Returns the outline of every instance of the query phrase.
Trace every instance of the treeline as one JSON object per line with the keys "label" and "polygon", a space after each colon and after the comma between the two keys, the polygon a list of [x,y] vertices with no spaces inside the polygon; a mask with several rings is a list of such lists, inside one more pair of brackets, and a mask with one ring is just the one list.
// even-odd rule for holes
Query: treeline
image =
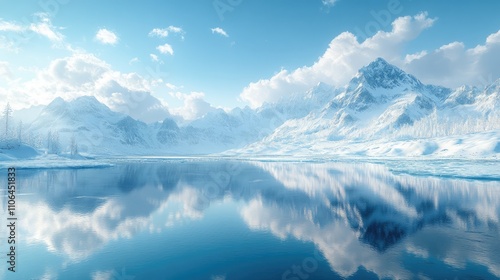
{"label": "treeline", "polygon": [[22,121],[15,122],[12,116],[12,109],[9,103],[7,103],[2,112],[1,120],[0,135],[1,148],[7,149],[11,149],[22,144],[24,144],[40,150],[45,150],[47,154],[58,154],[66,152],[72,155],[78,155],[78,145],[74,136],[73,136],[64,150],[58,132],[49,130],[46,135],[41,135],[37,133],[33,133],[32,131],[26,131]]}
{"label": "treeline", "polygon": [[392,133],[392,136],[396,138],[426,138],[441,137],[457,135],[462,135],[496,130],[500,129],[500,114],[492,112],[486,116],[480,115],[473,116],[469,115],[465,117],[455,116],[451,117],[446,115],[440,116],[435,110],[432,114],[417,121],[411,125],[405,125]]}

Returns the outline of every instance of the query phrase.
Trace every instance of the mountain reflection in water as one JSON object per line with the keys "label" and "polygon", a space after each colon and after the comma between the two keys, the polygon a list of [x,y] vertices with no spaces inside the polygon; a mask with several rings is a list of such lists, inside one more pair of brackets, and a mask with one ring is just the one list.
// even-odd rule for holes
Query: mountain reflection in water
{"label": "mountain reflection in water", "polygon": [[[102,259],[104,254],[118,254],[111,245],[148,236],[155,242],[172,235],[170,231],[179,229],[188,246],[205,246],[203,250],[220,250],[219,245],[199,245],[184,225],[197,225],[208,232],[222,214],[213,214],[211,210],[225,207],[222,213],[236,213],[242,225],[236,230],[238,222],[233,220],[234,228],[228,227],[226,233],[231,240],[244,239],[248,247],[241,248],[240,253],[252,257],[249,250],[259,241],[252,233],[273,237],[268,250],[288,240],[313,245],[323,258],[327,271],[309,273],[310,279],[358,278],[361,269],[373,276],[400,279],[454,277],[466,275],[482,278],[500,278],[500,244],[499,240],[500,182],[450,179],[392,174],[385,166],[365,163],[316,163],[149,160],[144,162],[124,162],[112,167],[96,169],[18,170],[19,197],[17,201],[20,243],[28,250],[42,245],[45,250],[37,250],[40,260],[46,256],[59,256],[38,267],[21,266],[23,276],[62,278],[74,269],[94,279],[112,279],[118,268],[129,267],[136,279],[180,277],[191,277],[199,279],[251,279],[240,265],[230,260],[217,266],[228,271],[219,278],[208,268],[194,268],[170,267],[168,272],[158,269],[148,272],[148,265],[164,261],[165,255],[152,255],[137,268],[125,263],[121,266],[95,269],[89,265]],[[258,279],[280,276],[295,263],[274,261]],[[281,256],[298,255],[300,260],[312,255],[297,246],[290,246]],[[178,263],[194,262],[192,256],[176,255]],[[133,251],[147,250],[147,244],[136,244]],[[212,265],[209,259],[202,259],[200,263]],[[253,257],[258,263],[260,254]]]}

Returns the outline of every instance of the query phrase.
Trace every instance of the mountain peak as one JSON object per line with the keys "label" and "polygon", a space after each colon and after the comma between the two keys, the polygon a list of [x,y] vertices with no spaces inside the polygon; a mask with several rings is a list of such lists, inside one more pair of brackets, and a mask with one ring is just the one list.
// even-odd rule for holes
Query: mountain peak
{"label": "mountain peak", "polygon": [[399,68],[389,63],[382,58],[378,58],[366,66],[360,69],[357,75],[351,82],[351,85],[353,81],[357,84],[362,83],[370,86],[373,88],[384,88],[389,89],[401,86],[417,87],[422,86],[421,82],[417,80],[414,76],[408,74]]}
{"label": "mountain peak", "polygon": [[102,103],[94,96],[81,96],[76,98],[70,102],[70,106],[75,112],[84,113],[88,113],[100,111],[101,112],[107,112],[107,113],[111,112],[110,108],[106,106],[106,105]]}
{"label": "mountain peak", "polygon": [[74,99],[73,102],[80,103],[86,102],[87,103],[95,103],[93,104],[101,103],[94,97],[96,96],[81,96]]}
{"label": "mountain peak", "polygon": [[60,107],[77,106],[75,107],[86,105],[84,106],[91,105],[97,106],[104,105],[98,101],[94,96],[81,96],[69,101],[65,101],[62,97],[57,97],[47,105],[47,108],[55,108]]}
{"label": "mountain peak", "polygon": [[396,67],[390,64],[384,59],[380,57],[379,57],[373,61],[367,66],[364,68],[377,68],[392,67]]}
{"label": "mountain peak", "polygon": [[48,107],[55,107],[63,105],[67,103],[64,99],[60,97],[57,97],[51,101],[47,106]]}
{"label": "mountain peak", "polygon": [[64,99],[60,97],[57,97],[49,103],[45,108],[41,110],[41,114],[45,112],[50,112],[53,114],[62,114],[67,110],[68,104]]}
{"label": "mountain peak", "polygon": [[117,118],[122,116],[122,114],[114,112],[108,107],[104,104],[100,102],[93,96],[82,96],[74,99],[70,101],[66,101],[60,97],[55,98],[54,100],[41,111],[41,114],[50,114],[51,118],[56,118],[63,117],[67,119],[78,120],[82,120],[88,117],[97,117],[101,118],[102,117]]}

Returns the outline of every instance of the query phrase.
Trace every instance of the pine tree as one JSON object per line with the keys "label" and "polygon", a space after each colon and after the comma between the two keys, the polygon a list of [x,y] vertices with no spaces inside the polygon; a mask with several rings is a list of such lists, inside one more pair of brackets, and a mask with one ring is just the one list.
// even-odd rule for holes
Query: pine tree
{"label": "pine tree", "polygon": [[47,153],[50,153],[52,148],[52,132],[49,130],[47,134]]}
{"label": "pine tree", "polygon": [[7,104],[4,109],[3,114],[3,115],[5,119],[5,137],[8,138],[9,128],[9,121],[12,113],[12,109],[9,102]]}
{"label": "pine tree", "polygon": [[21,143],[22,141],[22,137],[23,123],[21,120],[18,124],[17,133],[18,142]]}
{"label": "pine tree", "polygon": [[76,140],[74,136],[72,136],[70,146],[70,152],[72,156],[74,156],[78,154],[78,146],[76,142]]}
{"label": "pine tree", "polygon": [[56,131],[52,136],[52,142],[51,146],[52,150],[51,153],[55,154],[59,154],[60,152],[60,148],[59,135]]}

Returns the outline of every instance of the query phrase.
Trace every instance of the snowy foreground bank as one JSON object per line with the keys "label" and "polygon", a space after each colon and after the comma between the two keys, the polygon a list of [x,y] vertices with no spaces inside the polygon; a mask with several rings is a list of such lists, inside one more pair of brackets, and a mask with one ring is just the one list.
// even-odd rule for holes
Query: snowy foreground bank
{"label": "snowy foreground bank", "polygon": [[62,155],[47,154],[43,151],[38,150],[28,145],[11,141],[8,142],[4,141],[0,143],[0,168],[16,167],[19,168],[84,168],[109,166],[110,163],[98,161],[94,157],[79,155],[60,154]]}
{"label": "snowy foreground bank", "polygon": [[405,158],[411,159],[418,158],[426,159],[433,158],[478,159],[498,159],[500,155],[500,130],[481,133],[476,133],[465,135],[418,139],[410,139],[390,140],[382,139],[371,141],[316,141],[311,144],[299,143],[292,139],[286,143],[275,144],[267,142],[258,142],[241,149],[232,150],[222,153],[226,155],[247,156],[251,156],[256,154],[277,155],[312,156],[322,155],[325,156],[361,156],[372,157]]}

